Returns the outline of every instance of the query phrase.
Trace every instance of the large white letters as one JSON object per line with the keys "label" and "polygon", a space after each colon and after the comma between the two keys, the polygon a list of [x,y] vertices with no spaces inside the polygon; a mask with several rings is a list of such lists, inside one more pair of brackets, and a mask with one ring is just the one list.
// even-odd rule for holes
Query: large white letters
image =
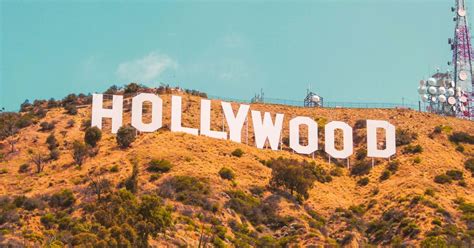
{"label": "large white letters", "polygon": [[[298,153],[303,154],[310,154],[318,149],[318,127],[315,121],[308,117],[296,117],[291,120],[289,126],[290,124],[290,148],[291,148]],[[304,146],[300,144],[300,125],[306,125],[308,128],[308,145]]]}
{"label": "large white letters", "polygon": [[234,112],[233,112],[231,104],[227,102],[221,102],[221,103],[224,113],[229,129],[229,134],[230,140],[234,141],[235,142],[241,143],[241,134],[243,125],[247,117],[248,112],[250,107],[249,105],[243,105],[245,104],[240,105],[239,109],[236,116],[234,116]]}
{"label": "large white letters", "polygon": [[[391,124],[386,121],[372,120],[367,120],[367,156],[370,157],[388,158],[396,153],[396,146],[395,127]],[[384,150],[379,150],[377,146],[377,129],[379,128],[384,129],[385,131],[386,146]]]}
{"label": "large white letters", "polygon": [[[142,93],[132,98],[132,118],[131,122],[132,126],[136,128],[138,131],[145,132],[153,132],[157,130],[162,127],[162,99],[158,96],[154,94],[146,93]],[[152,122],[145,124],[142,119],[143,109],[143,103],[144,101],[152,102]]]}
{"label": "large white letters", "polygon": [[211,115],[211,101],[206,99],[202,99],[201,102],[201,106],[200,127],[200,131],[201,135],[202,135],[218,139],[227,139],[227,134],[226,132],[218,131],[214,131],[210,130],[211,122],[210,123]]}
{"label": "large white letters", "polygon": [[283,121],[284,115],[282,114],[276,114],[276,119],[274,125],[270,113],[266,112],[264,114],[264,119],[262,123],[261,111],[251,111],[255,137],[256,147],[259,148],[263,148],[265,143],[268,137],[269,144],[272,150],[278,150]]}
{"label": "large white letters", "polygon": [[[196,135],[200,134],[204,136],[220,139],[229,139],[235,142],[241,143],[242,129],[247,119],[250,105],[240,104],[235,114],[230,103],[221,101],[223,113],[229,128],[228,132],[223,131],[211,130],[211,100],[201,98],[200,128],[182,127],[182,96],[171,96],[171,132],[182,132]],[[147,93],[142,93],[132,98],[131,119],[131,125],[141,132],[153,132],[161,128],[163,124],[163,101],[158,95]],[[388,158],[396,153],[396,138],[395,126],[386,121],[378,120],[367,120],[367,156],[374,158]],[[318,124],[310,117],[297,116],[289,121],[289,147],[299,154],[311,154],[318,150]],[[277,113],[274,120],[269,112],[265,112],[262,119],[262,112],[251,110],[256,148],[263,149],[267,140],[272,150],[280,149],[280,144],[284,115]],[[353,154],[353,134],[352,129],[348,124],[338,121],[333,121],[325,125],[325,150],[331,157],[345,159]],[[111,132],[115,134],[122,125],[123,119],[123,95],[114,95],[112,101],[112,107],[104,108],[103,94],[92,94],[92,112],[91,125],[102,129],[103,118],[111,118]],[[143,102],[151,102],[151,122],[143,123]],[[341,150],[336,149],[335,140],[335,129],[343,130],[343,146]],[[383,129],[385,133],[385,149],[379,149],[377,133],[378,129]],[[300,129],[302,125],[307,126],[307,144],[300,144]]]}
{"label": "large white letters", "polygon": [[[353,141],[352,128],[347,124],[343,122],[337,121],[333,121],[325,125],[325,151],[331,156],[335,158],[342,158],[340,159],[348,158],[353,152]],[[335,147],[335,143],[334,132],[337,129],[341,129],[343,132],[343,149],[338,151]]]}
{"label": "large white letters", "polygon": [[171,126],[171,131],[176,132],[183,132],[195,135],[198,135],[198,130],[194,128],[182,127],[181,120],[181,116],[182,110],[181,106],[182,102],[180,96],[172,96],[172,105]]}
{"label": "large white letters", "polygon": [[113,95],[112,109],[103,109],[103,94],[93,94],[92,109],[91,126],[95,126],[102,130],[102,118],[112,118],[112,124],[111,133],[117,133],[118,129],[122,126],[123,100],[123,96],[119,95]]}

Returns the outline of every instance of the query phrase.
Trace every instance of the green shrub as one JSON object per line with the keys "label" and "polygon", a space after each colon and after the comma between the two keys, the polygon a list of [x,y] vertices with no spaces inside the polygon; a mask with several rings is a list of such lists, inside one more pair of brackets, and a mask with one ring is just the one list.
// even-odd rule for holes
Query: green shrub
{"label": "green shrub", "polygon": [[2,168],[1,170],[0,168],[0,174],[4,174],[8,173],[8,170],[6,168]]}
{"label": "green shrub", "polygon": [[67,114],[72,115],[76,115],[78,112],[76,105],[72,104],[69,104],[64,107],[66,111]]}
{"label": "green shrub", "polygon": [[119,166],[118,165],[114,165],[110,168],[110,172],[111,172],[115,173],[119,171]]}
{"label": "green shrub", "polygon": [[52,195],[49,200],[49,205],[52,207],[57,208],[55,207],[65,208],[70,207],[75,203],[76,199],[72,191],[68,190],[69,189],[64,189]]}
{"label": "green shrub", "polygon": [[54,214],[50,213],[46,213],[45,215],[41,216],[40,220],[41,224],[42,224],[48,229],[49,229],[53,228],[54,224],[56,224],[57,221]]}
{"label": "green shrub", "polygon": [[435,193],[434,189],[429,188],[425,190],[424,194],[429,196],[434,197]]}
{"label": "green shrub", "polygon": [[421,243],[421,248],[447,248],[448,246],[448,245],[444,237],[440,236],[432,236],[425,238]]}
{"label": "green shrub", "polygon": [[287,190],[289,190],[292,195],[296,192],[298,195],[306,199],[309,197],[308,191],[313,187],[313,183],[317,180],[317,176],[321,177],[321,170],[316,170],[315,164],[311,164],[305,161],[301,162],[295,160],[279,158],[271,161],[272,175],[270,182],[270,185],[275,188],[282,187]]}
{"label": "green shrub", "polygon": [[220,177],[224,179],[231,180],[233,180],[235,178],[235,174],[233,170],[229,168],[225,167],[222,167],[219,172]]}
{"label": "green shrub", "polygon": [[48,148],[50,151],[56,149],[58,146],[58,142],[54,134],[55,133],[51,133],[47,138],[46,141],[46,145],[47,143]]}
{"label": "green shrub", "polygon": [[388,170],[384,170],[381,175],[380,178],[381,182],[382,181],[389,179],[389,178],[391,174],[392,173]]}
{"label": "green shrub", "polygon": [[470,158],[472,159],[468,159],[464,164],[465,168],[466,169],[471,172],[474,177],[474,158]]}
{"label": "green shrub", "polygon": [[465,150],[464,146],[460,145],[457,145],[456,147],[456,151],[463,153]]}
{"label": "green shrub", "polygon": [[137,161],[132,161],[132,174],[125,180],[124,184],[126,189],[130,192],[134,194],[135,193],[138,191],[138,178],[139,174],[138,163]]}
{"label": "green shrub", "polygon": [[415,133],[407,129],[397,129],[396,132],[396,145],[398,146],[407,145],[411,143],[413,141],[417,139],[418,135]]}
{"label": "green shrub", "polygon": [[210,210],[212,207],[208,197],[210,193],[210,187],[209,183],[205,180],[194,177],[188,176],[175,176],[168,179],[161,185],[160,190],[160,194],[165,197],[179,201],[185,204],[190,205],[200,206],[206,209]]}
{"label": "green shrub", "polygon": [[73,144],[73,158],[76,164],[80,166],[82,165],[86,158],[88,152],[85,144],[81,142],[76,140]]}
{"label": "green shrub", "polygon": [[403,149],[402,153],[407,154],[417,154],[423,152],[423,147],[422,149],[421,145],[414,145],[416,146],[410,145],[408,145]]}
{"label": "green shrub", "polygon": [[462,172],[458,170],[448,170],[446,173],[447,176],[451,177],[451,179],[455,180],[459,180],[463,179],[463,172]]}
{"label": "green shrub", "polygon": [[445,174],[443,174],[435,176],[434,181],[435,182],[441,184],[448,184],[452,182],[452,178],[449,176]]}
{"label": "green shrub", "polygon": [[357,181],[357,185],[360,186],[364,186],[368,185],[369,181],[369,178],[368,177],[364,177],[362,178]]}
{"label": "green shrub", "polygon": [[474,144],[474,136],[469,134],[465,132],[455,132],[449,136],[449,140],[457,144],[457,143],[461,143]]}
{"label": "green shrub", "polygon": [[90,127],[86,129],[84,136],[84,140],[86,144],[90,145],[92,147],[96,147],[97,143],[98,142],[100,141],[102,137],[102,133],[100,129],[98,127],[94,126],[95,127]]}
{"label": "green shrub", "polygon": [[40,131],[50,131],[54,129],[55,128],[55,124],[53,123],[48,122],[44,121],[46,122],[41,122],[40,125]]}
{"label": "green shrub", "polygon": [[120,127],[117,133],[116,140],[118,145],[122,148],[128,148],[133,142],[136,138],[136,129],[133,127],[129,125],[125,126]]}
{"label": "green shrub", "polygon": [[422,162],[422,159],[419,157],[415,157],[413,161],[415,164],[418,164]]}
{"label": "green shrub", "polygon": [[417,236],[421,231],[419,227],[416,223],[412,222],[407,223],[409,224],[404,225],[403,221],[402,224],[403,225],[405,226],[402,228],[402,232],[405,237],[408,237],[413,238]]}
{"label": "green shrub", "polygon": [[330,171],[330,175],[335,177],[339,177],[343,175],[343,170],[339,167],[335,167]]}
{"label": "green shrub", "polygon": [[367,150],[365,149],[359,149],[356,153],[356,159],[358,160],[362,160],[366,158],[367,156]]}
{"label": "green shrub", "polygon": [[372,166],[371,166],[370,162],[366,161],[358,161],[351,169],[351,175],[356,176],[360,176],[369,174]]}
{"label": "green shrub", "polygon": [[54,160],[58,160],[60,155],[60,153],[58,149],[56,148],[51,150],[50,149],[49,159]]}
{"label": "green shrub", "polygon": [[399,167],[399,161],[397,160],[392,160],[394,161],[390,161],[387,166],[387,170],[388,170],[392,173],[396,173],[398,171]]}
{"label": "green shrub", "polygon": [[30,171],[30,167],[29,164],[25,164],[27,163],[20,165],[18,172],[21,173],[25,173]]}
{"label": "green shrub", "polygon": [[238,148],[234,150],[231,154],[236,157],[242,157],[243,153],[244,154],[243,150],[242,150],[239,148]]}
{"label": "green shrub", "polygon": [[152,174],[150,177],[149,181],[152,182],[156,181],[157,180],[161,177],[161,174],[159,173],[154,173],[156,174]]}
{"label": "green shrub", "polygon": [[173,166],[170,162],[170,161],[162,159],[152,159],[148,164],[147,171],[153,172],[164,173],[168,172]]}

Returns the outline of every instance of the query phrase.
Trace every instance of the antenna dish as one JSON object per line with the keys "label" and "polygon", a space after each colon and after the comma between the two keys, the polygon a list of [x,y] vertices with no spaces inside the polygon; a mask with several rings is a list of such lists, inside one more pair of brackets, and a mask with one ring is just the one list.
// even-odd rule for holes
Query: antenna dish
{"label": "antenna dish", "polygon": [[432,86],[435,86],[437,82],[438,81],[434,78],[429,78],[428,80],[428,84]]}
{"label": "antenna dish", "polygon": [[446,89],[443,87],[439,87],[438,90],[439,94],[443,95],[444,94],[446,93]]}
{"label": "antenna dish", "polygon": [[427,89],[425,86],[421,86],[417,88],[419,89],[418,90],[419,94],[425,94]]}
{"label": "antenna dish", "polygon": [[431,94],[436,94],[437,92],[437,91],[436,87],[431,86],[431,87],[428,88],[428,92]]}
{"label": "antenna dish", "polygon": [[450,88],[447,90],[447,94],[450,96],[454,96],[455,92],[456,91],[452,88]]}
{"label": "antenna dish", "polygon": [[465,71],[460,71],[458,77],[459,75],[459,79],[463,81],[467,80],[468,76],[467,72]]}
{"label": "antenna dish", "polygon": [[427,102],[429,97],[427,97],[429,96],[425,94],[421,96],[421,100],[424,102]]}
{"label": "antenna dish", "polygon": [[439,102],[443,103],[447,101],[445,100],[447,100],[445,95],[439,95],[438,98]]}
{"label": "antenna dish", "polygon": [[448,100],[447,98],[448,104],[453,105],[457,104],[456,103],[456,99],[455,98],[451,96],[450,98],[449,96]]}
{"label": "antenna dish", "polygon": [[458,11],[458,15],[462,17],[466,16],[466,10],[462,9],[459,9]]}

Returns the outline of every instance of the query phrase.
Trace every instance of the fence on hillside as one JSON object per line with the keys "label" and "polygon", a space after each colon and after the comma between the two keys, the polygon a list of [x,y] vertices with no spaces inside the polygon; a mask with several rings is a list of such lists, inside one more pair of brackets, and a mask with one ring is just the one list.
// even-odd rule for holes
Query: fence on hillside
{"label": "fence on hillside", "polygon": [[[405,103],[401,104],[397,103],[384,103],[352,102],[330,102],[324,101],[322,107],[325,108],[366,108],[389,109],[411,109],[421,111],[424,109],[420,104]],[[293,100],[273,98],[266,98],[260,103],[269,104],[276,104],[293,106],[304,107],[304,100]],[[246,103],[250,103],[250,100],[246,100],[219,96],[213,95],[208,95],[208,99],[213,99],[227,101]]]}

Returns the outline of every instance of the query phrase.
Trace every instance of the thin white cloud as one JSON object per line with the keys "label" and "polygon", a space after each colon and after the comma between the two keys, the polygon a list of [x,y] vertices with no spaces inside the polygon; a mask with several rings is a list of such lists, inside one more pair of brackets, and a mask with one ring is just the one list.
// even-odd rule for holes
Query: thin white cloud
{"label": "thin white cloud", "polygon": [[117,69],[116,74],[119,79],[130,81],[143,82],[148,82],[156,79],[165,71],[169,69],[175,70],[178,66],[178,63],[166,54],[160,54],[156,52],[151,52],[151,53],[142,58],[140,58],[130,61],[124,62],[119,64]]}

